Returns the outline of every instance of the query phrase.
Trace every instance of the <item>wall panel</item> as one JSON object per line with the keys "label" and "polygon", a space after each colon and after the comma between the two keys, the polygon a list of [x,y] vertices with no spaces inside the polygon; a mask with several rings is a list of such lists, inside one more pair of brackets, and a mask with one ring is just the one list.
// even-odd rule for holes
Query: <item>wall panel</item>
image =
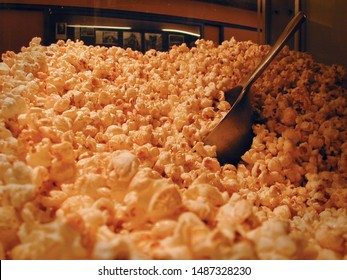
{"label": "wall panel", "polygon": [[32,38],[37,36],[42,38],[44,34],[44,13],[41,11],[33,11],[11,10],[0,10],[0,32],[1,36],[0,45],[0,53],[10,50],[17,52],[20,51],[21,46],[28,46],[28,44]]}

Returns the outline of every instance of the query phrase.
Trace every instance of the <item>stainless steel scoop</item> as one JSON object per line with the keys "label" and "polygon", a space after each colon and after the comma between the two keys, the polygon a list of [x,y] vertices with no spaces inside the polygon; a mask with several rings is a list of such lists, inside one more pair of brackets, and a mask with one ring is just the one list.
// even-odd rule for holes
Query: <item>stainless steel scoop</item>
{"label": "stainless steel scoop", "polygon": [[260,76],[275,57],[280,51],[288,40],[296,31],[301,25],[305,21],[306,17],[303,12],[298,12],[293,18],[286,27],[272,48],[263,60],[251,74],[237,86],[225,92],[225,98],[232,105],[230,110],[220,122],[207,136],[204,140],[204,143],[210,145],[216,145],[217,149],[217,158],[221,164],[228,163],[237,164],[241,157],[251,146],[253,136],[252,131],[252,111],[249,91],[252,85],[256,80]]}

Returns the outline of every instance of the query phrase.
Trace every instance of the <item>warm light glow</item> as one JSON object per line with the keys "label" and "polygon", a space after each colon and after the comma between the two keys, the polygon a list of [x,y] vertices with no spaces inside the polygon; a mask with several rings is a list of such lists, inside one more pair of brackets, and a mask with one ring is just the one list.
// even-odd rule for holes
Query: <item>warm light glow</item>
{"label": "warm light glow", "polygon": [[130,27],[126,27],[110,26],[104,26],[88,25],[67,25],[67,27],[82,28],[91,28],[108,29],[118,29],[129,30],[132,28]]}
{"label": "warm light glow", "polygon": [[183,30],[171,29],[162,29],[162,31],[167,32],[173,32],[185,34],[197,37],[200,37],[201,35],[196,33],[184,31]]}

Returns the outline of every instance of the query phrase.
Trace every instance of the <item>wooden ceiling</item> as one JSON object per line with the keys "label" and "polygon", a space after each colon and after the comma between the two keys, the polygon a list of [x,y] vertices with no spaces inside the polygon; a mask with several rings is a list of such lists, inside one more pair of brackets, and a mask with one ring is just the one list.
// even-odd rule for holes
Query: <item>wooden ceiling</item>
{"label": "wooden ceiling", "polygon": [[206,2],[218,4],[227,6],[231,6],[249,10],[257,11],[257,0],[196,0],[202,2]]}

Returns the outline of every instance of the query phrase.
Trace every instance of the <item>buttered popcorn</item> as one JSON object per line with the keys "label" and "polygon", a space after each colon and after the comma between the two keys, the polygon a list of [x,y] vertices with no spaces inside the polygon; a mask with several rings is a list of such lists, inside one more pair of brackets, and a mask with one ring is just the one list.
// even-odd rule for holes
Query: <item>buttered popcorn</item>
{"label": "buttered popcorn", "polygon": [[5,259],[347,259],[347,133],[346,71],[341,66],[317,64],[309,55],[284,49],[255,84],[251,93],[255,116],[253,143],[238,165],[220,165],[216,158],[216,147],[204,145],[203,139],[231,108],[225,98],[224,91],[234,86],[256,67],[270,48],[249,42],[226,41],[216,47],[210,41],[198,40],[195,47],[175,46],[168,52],[150,50],[144,54],[130,49],[85,46],[82,42],[60,41],[47,47],[40,45],[40,38],[35,38],[19,53],[5,52],[0,66],[0,258]]}

